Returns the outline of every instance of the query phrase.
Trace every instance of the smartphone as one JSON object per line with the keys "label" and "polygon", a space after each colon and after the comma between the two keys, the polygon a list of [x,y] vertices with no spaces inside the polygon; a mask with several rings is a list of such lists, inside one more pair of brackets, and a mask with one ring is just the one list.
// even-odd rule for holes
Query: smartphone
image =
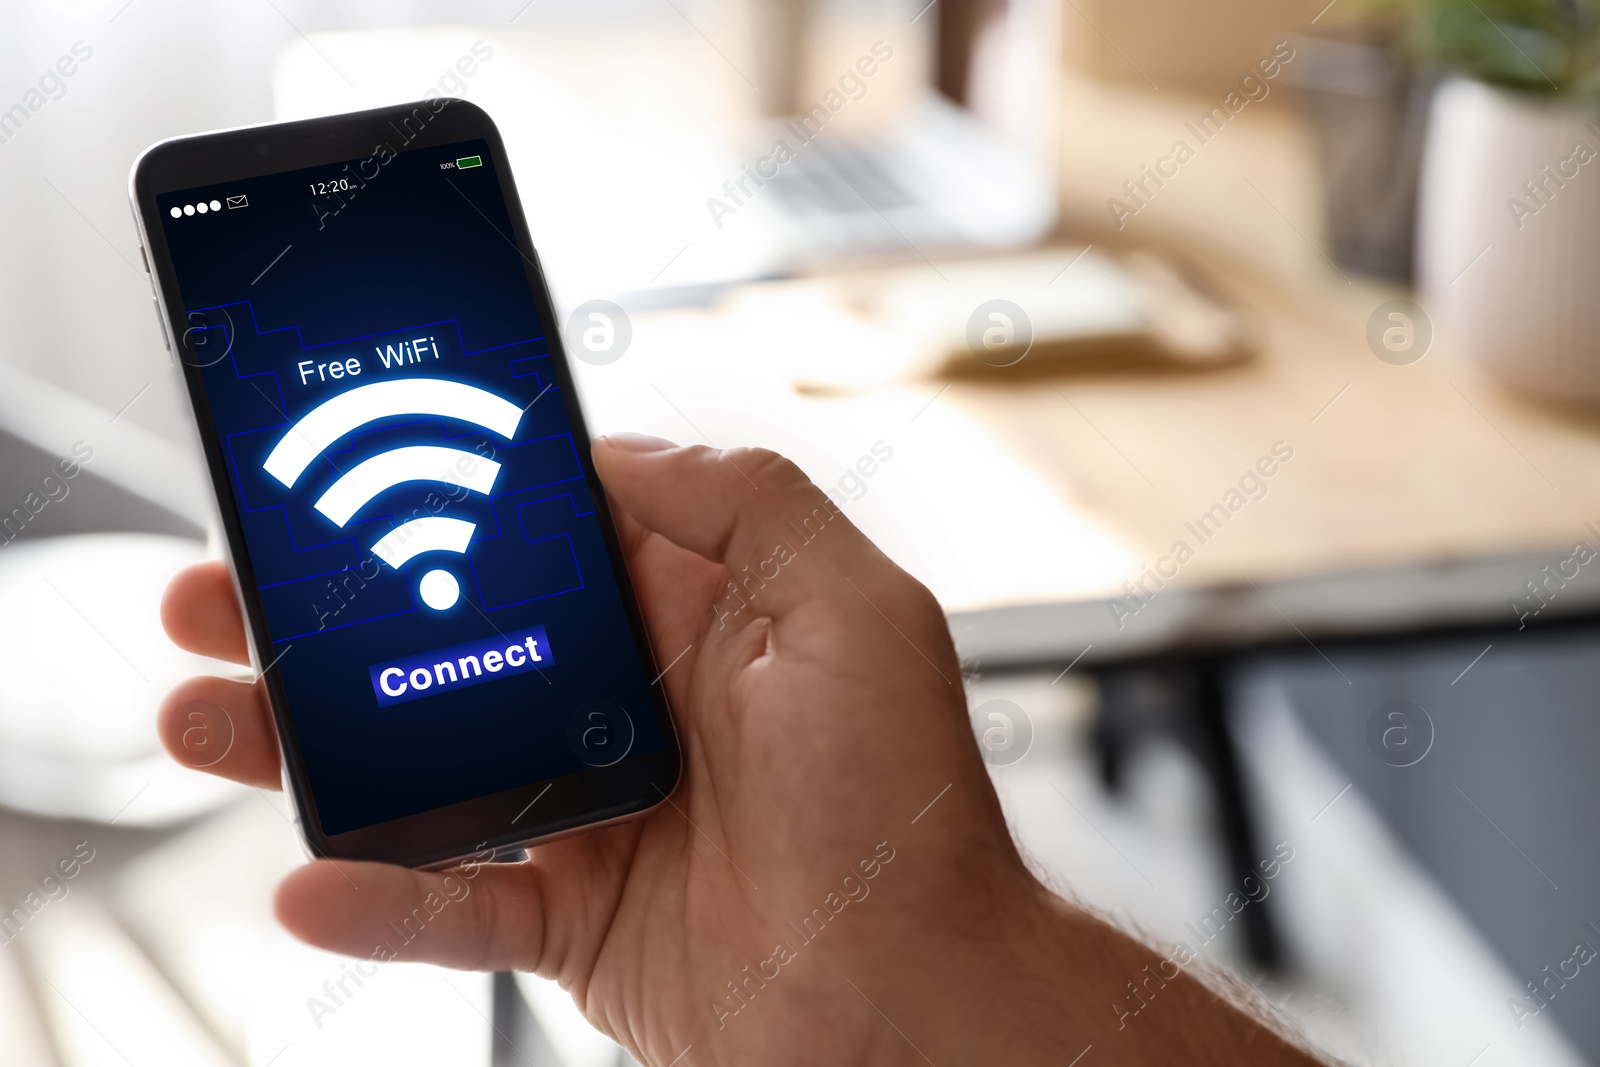
{"label": "smartphone", "polygon": [[501,136],[485,111],[463,100],[431,97],[424,103],[163,140],[140,155],[130,174],[130,194],[164,338],[186,386],[213,484],[256,669],[269,697],[282,750],[284,778],[306,846],[314,855],[440,868],[467,856],[506,855],[539,840],[642,814],[665,801],[680,777],[680,754],[670,713],[600,481],[548,289],[524,219]]}

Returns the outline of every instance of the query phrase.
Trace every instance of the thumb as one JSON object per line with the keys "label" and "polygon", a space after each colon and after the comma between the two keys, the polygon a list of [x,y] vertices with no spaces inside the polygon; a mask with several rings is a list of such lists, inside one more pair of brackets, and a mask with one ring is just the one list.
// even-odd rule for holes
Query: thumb
{"label": "thumb", "polygon": [[764,613],[777,618],[816,596],[837,597],[841,570],[852,571],[878,552],[834,503],[791,461],[768,450],[743,448],[723,451],[701,446],[675,447],[654,438],[599,438],[593,445],[593,459],[610,496],[644,527],[712,561],[724,564],[733,583],[746,586],[752,597],[759,591]]}

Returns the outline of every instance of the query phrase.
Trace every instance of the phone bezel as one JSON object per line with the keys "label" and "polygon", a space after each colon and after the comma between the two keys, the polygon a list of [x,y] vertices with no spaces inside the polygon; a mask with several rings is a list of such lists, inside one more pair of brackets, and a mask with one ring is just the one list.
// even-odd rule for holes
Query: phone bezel
{"label": "phone bezel", "polygon": [[[468,857],[504,853],[544,840],[641,815],[666,802],[681,777],[681,753],[674,723],[605,493],[592,462],[588,432],[546,282],[531,239],[498,129],[484,110],[462,99],[433,97],[425,101],[334,116],[232,129],[166,140],[149,147],[135,162],[130,177],[130,197],[169,350],[184,378],[228,548],[227,561],[244,611],[253,667],[265,685],[278,734],[286,789],[293,799],[302,840],[315,856],[394,862],[408,867],[440,867]],[[333,835],[323,835],[278,667],[261,654],[272,647],[199,365],[183,358],[186,319],[156,200],[158,194],[363,158],[395,140],[419,114],[428,116],[397,152],[478,139],[486,141],[500,166],[494,167],[538,314],[545,324],[556,380],[616,577],[638,653],[657,681],[650,687],[652,709],[665,744],[661,751],[527,785],[396,820]],[[535,805],[539,814],[524,821]]]}

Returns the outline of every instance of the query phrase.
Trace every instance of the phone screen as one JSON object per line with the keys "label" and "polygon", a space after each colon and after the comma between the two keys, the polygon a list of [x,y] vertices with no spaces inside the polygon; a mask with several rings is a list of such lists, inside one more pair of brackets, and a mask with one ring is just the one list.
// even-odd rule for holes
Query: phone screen
{"label": "phone screen", "polygon": [[271,641],[257,653],[278,669],[321,832],[331,836],[656,752],[664,746],[646,672],[579,455],[569,404],[552,366],[550,323],[540,320],[488,142],[479,140],[396,152],[382,146],[370,157],[163,194],[156,199],[188,326],[179,354],[196,365],[242,531],[249,572]]}

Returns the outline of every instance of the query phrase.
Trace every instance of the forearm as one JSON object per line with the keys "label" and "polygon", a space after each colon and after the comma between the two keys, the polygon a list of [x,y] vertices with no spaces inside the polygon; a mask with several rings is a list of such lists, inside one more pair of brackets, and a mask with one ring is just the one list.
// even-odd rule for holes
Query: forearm
{"label": "forearm", "polygon": [[1265,1067],[1304,1067],[1325,1062],[1285,1035],[1287,1025],[1272,1017],[1269,1005],[1230,992],[1201,978],[1200,961],[1186,946],[1168,946],[1165,952],[1155,950],[1120,930],[1048,893],[1036,912],[1034,936],[1024,934],[1021,946],[1030,982],[1059,990],[1056,1002],[1083,1029],[1084,1044],[1094,1043],[1099,1064],[1256,1064]]}
{"label": "forearm", "polygon": [[1328,1063],[1284,1035],[1288,1024],[1276,1025],[1266,1004],[1255,1006],[1196,977],[1199,960],[1182,951],[1158,952],[1033,883],[989,931],[945,949],[945,961],[931,961],[916,984],[923,987],[913,999],[924,1006],[915,1023],[929,1039],[921,1048],[938,1066],[987,1063],[1070,1065],[1092,1045],[1084,1065],[1260,1065],[1264,1067],[1311,1067]]}

